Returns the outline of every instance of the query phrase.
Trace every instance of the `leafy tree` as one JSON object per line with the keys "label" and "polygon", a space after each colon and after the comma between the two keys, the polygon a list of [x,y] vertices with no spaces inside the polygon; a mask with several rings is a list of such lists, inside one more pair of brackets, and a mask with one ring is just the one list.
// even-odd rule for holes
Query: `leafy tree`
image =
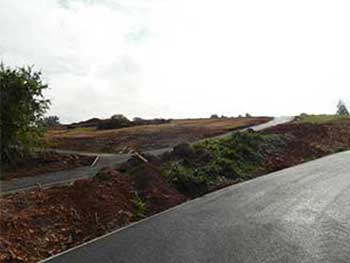
{"label": "leafy tree", "polygon": [[340,100],[337,106],[337,115],[345,116],[349,116],[349,112],[344,102]]}
{"label": "leafy tree", "polygon": [[58,116],[54,115],[46,117],[42,120],[43,126],[48,127],[52,127],[60,125],[59,118]]}
{"label": "leafy tree", "polygon": [[1,161],[6,162],[12,161],[20,154],[31,152],[32,147],[38,145],[43,131],[41,123],[43,115],[49,107],[50,101],[44,98],[43,92],[48,86],[41,81],[41,72],[34,71],[32,67],[24,67],[13,69],[6,67],[1,62],[0,67],[1,123],[0,122],[1,131]]}
{"label": "leafy tree", "polygon": [[209,117],[212,119],[218,119],[219,117],[217,114],[213,114]]}
{"label": "leafy tree", "polygon": [[129,121],[127,117],[126,117],[122,114],[115,114],[111,116],[110,119],[114,120]]}

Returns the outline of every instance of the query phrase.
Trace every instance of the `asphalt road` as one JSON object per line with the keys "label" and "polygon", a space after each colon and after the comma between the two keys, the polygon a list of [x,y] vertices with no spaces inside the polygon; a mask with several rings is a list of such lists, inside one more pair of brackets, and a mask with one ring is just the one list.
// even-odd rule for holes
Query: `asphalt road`
{"label": "asphalt road", "polygon": [[[50,187],[56,185],[72,183],[77,180],[93,177],[97,172],[99,170],[104,167],[115,167],[131,158],[133,154],[130,153],[126,154],[98,153],[84,152],[79,151],[63,150],[49,149],[50,151],[54,151],[60,153],[73,154],[77,154],[89,156],[97,156],[99,157],[94,167],[80,167],[75,169],[49,173],[31,177],[26,177],[5,181],[0,181],[0,194],[4,194],[31,189],[39,186],[44,187]],[[266,123],[250,127],[252,129],[256,131],[288,122],[292,121],[295,117],[284,116],[280,117],[276,117],[272,120]],[[157,149],[145,152],[145,153],[158,156],[164,153],[172,150],[172,148],[164,148],[160,149]],[[237,131],[243,131],[247,129],[236,130],[216,137],[226,137]]]}
{"label": "asphalt road", "polygon": [[77,263],[139,263],[143,262],[162,263],[205,262],[270,263],[305,262],[350,263],[350,152],[343,152],[281,171],[220,190],[189,202],[69,251],[46,261],[48,263],[72,262]]}

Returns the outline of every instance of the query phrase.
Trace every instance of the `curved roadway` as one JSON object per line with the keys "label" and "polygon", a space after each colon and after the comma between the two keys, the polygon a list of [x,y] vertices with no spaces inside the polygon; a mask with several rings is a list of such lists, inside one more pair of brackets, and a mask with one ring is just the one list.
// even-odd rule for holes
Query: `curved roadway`
{"label": "curved roadway", "polygon": [[47,260],[46,263],[61,263],[65,262],[84,263],[141,263],[145,262],[160,263],[201,263],[205,262],[230,263],[346,263],[350,262],[350,152],[343,152],[264,176],[239,184],[224,189],[194,200],[88,243]]}

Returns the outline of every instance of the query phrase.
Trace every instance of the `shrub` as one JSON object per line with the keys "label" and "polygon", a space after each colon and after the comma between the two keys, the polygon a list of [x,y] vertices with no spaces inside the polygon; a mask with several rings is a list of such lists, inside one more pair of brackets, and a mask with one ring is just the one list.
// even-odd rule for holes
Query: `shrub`
{"label": "shrub", "polygon": [[190,145],[182,144],[174,148],[173,159],[168,170],[168,178],[176,187],[181,192],[194,196],[200,195],[207,192],[224,181],[237,180],[248,178],[256,171],[263,166],[264,158],[269,154],[279,150],[286,142],[286,138],[281,135],[266,135],[254,132],[238,132],[228,138],[218,139],[209,139],[196,144],[193,148]]}
{"label": "shrub", "polygon": [[19,155],[30,152],[32,148],[40,143],[40,139],[43,134],[42,119],[45,112],[47,111],[50,101],[44,98],[43,92],[48,86],[42,82],[40,72],[33,71],[32,67],[25,67],[13,69],[6,67],[0,63],[0,79],[1,111],[1,159],[5,162],[11,162]]}
{"label": "shrub", "polygon": [[215,178],[210,176],[201,169],[195,169],[191,167],[185,167],[179,163],[173,162],[175,163],[171,163],[170,168],[168,172],[168,178],[175,186],[179,191],[193,196],[201,195],[209,190],[209,187]]}

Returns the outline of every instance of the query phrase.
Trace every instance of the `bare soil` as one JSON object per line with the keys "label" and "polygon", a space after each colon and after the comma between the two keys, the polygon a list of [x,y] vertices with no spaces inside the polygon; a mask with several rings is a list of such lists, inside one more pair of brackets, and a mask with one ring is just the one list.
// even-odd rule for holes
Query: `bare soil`
{"label": "bare soil", "polygon": [[122,174],[115,170],[106,170],[93,179],[76,181],[72,186],[55,187],[43,190],[39,189],[5,196],[0,198],[1,210],[0,227],[1,231],[0,240],[0,262],[35,262],[65,250],[130,223],[136,219],[136,213],[133,201],[137,192],[146,204],[145,217],[184,202],[186,198],[170,186],[160,175],[156,168],[147,165],[141,170],[137,171],[131,176]]}
{"label": "bare soil", "polygon": [[266,160],[266,172],[274,171],[293,166],[304,162],[310,160],[334,153],[346,150],[350,150],[350,119],[345,120],[333,121],[319,124],[309,123],[302,123],[294,122],[277,126],[264,130],[263,133],[270,134],[282,134],[286,135],[290,138],[289,142],[283,150],[282,152],[278,152],[270,156],[268,160]]}
{"label": "bare soil", "polygon": [[34,176],[51,172],[54,172],[71,169],[83,166],[88,166],[93,162],[94,158],[93,156],[84,156],[73,154],[60,154],[53,152],[37,152],[29,156],[26,156],[20,159],[16,160],[14,164],[2,166],[0,180],[9,180],[22,177]]}
{"label": "bare soil", "polygon": [[205,138],[216,136],[233,130],[263,123],[268,121],[272,118],[266,117],[253,117],[249,118],[236,118],[214,119],[202,119],[174,120],[170,123],[157,125],[145,125],[112,130],[97,130],[93,128],[85,128],[53,130],[49,131],[46,136],[46,141],[50,148],[54,148],[70,150],[96,152],[122,153],[134,150],[140,151],[144,151],[169,147],[172,147],[180,143],[189,142],[193,142]]}

